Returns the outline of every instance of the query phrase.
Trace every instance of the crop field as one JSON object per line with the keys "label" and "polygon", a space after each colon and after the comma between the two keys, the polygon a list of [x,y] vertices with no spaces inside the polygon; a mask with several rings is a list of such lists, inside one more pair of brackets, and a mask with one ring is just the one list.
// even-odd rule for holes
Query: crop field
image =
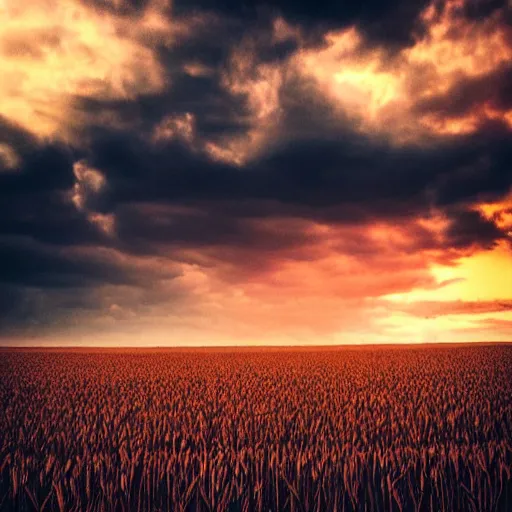
{"label": "crop field", "polygon": [[0,354],[0,510],[266,511],[397,510],[476,511],[512,510],[512,345],[449,346],[445,347],[372,347],[327,349],[239,350],[1,350]]}

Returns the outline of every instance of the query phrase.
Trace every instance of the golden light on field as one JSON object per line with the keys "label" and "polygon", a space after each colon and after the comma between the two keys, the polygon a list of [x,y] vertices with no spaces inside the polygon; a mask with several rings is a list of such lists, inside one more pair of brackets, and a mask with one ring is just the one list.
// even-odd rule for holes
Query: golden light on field
{"label": "golden light on field", "polygon": [[205,510],[324,510],[357,509],[358,503],[372,504],[370,509],[390,511],[432,509],[481,510],[506,509],[510,503],[510,446],[504,437],[511,411],[510,347],[465,346],[456,347],[319,349],[185,350],[75,349],[1,353],[7,364],[0,366],[0,404],[9,403],[7,413],[0,416],[0,427],[5,434],[0,439],[0,488],[8,507],[22,503],[39,509],[41,504],[56,510],[111,506],[128,509]]}

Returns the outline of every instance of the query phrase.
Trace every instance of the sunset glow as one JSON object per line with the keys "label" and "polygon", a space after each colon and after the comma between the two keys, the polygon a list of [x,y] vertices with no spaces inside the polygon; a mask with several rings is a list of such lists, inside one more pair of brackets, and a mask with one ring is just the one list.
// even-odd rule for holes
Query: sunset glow
{"label": "sunset glow", "polygon": [[449,0],[416,7],[411,19],[391,11],[376,23],[360,13],[345,18],[307,22],[291,5],[263,13],[254,24],[224,8],[190,7],[168,1],[0,0],[0,312],[0,345],[270,345],[488,341],[512,340],[512,37],[505,6],[472,5],[462,0]]}

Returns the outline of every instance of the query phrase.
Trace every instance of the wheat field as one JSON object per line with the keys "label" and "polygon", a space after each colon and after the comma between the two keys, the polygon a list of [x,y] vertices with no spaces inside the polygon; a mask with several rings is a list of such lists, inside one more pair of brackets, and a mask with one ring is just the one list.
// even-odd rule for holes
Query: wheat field
{"label": "wheat field", "polygon": [[390,347],[266,350],[5,350],[0,352],[0,510],[273,511],[397,510],[476,511],[512,510],[512,345],[474,346]]}

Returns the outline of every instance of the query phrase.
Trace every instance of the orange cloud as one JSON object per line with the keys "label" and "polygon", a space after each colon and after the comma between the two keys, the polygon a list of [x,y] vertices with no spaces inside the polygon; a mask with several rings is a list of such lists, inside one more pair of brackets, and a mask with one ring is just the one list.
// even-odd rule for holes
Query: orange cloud
{"label": "orange cloud", "polygon": [[512,56],[512,50],[507,34],[507,29],[500,19],[502,13],[498,11],[489,18],[472,22],[462,17],[461,12],[465,4],[464,0],[446,0],[440,13],[434,3],[428,6],[420,17],[427,30],[425,35],[416,41],[415,45],[402,53],[411,66],[420,66],[423,73],[422,78],[426,83],[422,94],[432,95],[448,91],[460,76],[476,77],[488,74],[502,65],[509,63]]}
{"label": "orange cloud", "polygon": [[[506,245],[497,245],[492,251],[454,251],[449,260],[439,263],[440,250],[428,248],[429,239],[442,243],[450,222],[438,215],[432,217],[357,226],[332,226],[314,223],[281,220],[276,224],[275,229],[294,228],[314,237],[306,246],[277,252],[272,260],[273,264],[239,276],[236,269],[215,257],[215,253],[201,252],[206,259],[196,271],[200,275],[197,302],[208,321],[208,328],[212,335],[245,343],[253,339],[255,331],[263,333],[265,340],[282,340],[285,335],[298,342],[339,343],[357,341],[463,341],[482,339],[481,318],[492,322],[510,314],[512,297],[512,255]],[[251,254],[237,251],[228,257],[238,261],[249,259]],[[492,335],[498,339],[504,334],[497,330]],[[218,253],[226,257],[225,248],[219,248]],[[270,229],[273,221],[265,221]]]}
{"label": "orange cloud", "polygon": [[152,46],[156,41],[172,43],[173,26],[159,11],[160,7],[157,2],[150,2],[140,19],[134,20],[126,16],[97,11],[79,0],[48,0],[37,2],[22,0],[6,0],[0,8],[0,114],[40,137],[72,139],[88,115],[75,109],[75,97],[98,99],[124,99],[158,91],[164,86],[165,80],[163,71]]}
{"label": "orange cloud", "polygon": [[195,78],[200,77],[204,77],[209,76],[213,73],[213,69],[210,68],[201,63],[192,61],[192,62],[186,64],[183,68],[184,72],[188,75]]}
{"label": "orange cloud", "polygon": [[512,300],[463,301],[462,300],[448,301],[444,301],[418,301],[413,303],[405,304],[403,307],[404,312],[418,316],[422,316],[428,318],[433,318],[445,315],[477,315],[491,313],[512,311]]}
{"label": "orange cloud", "polygon": [[[479,79],[507,66],[512,59],[510,38],[500,10],[485,20],[472,21],[463,17],[460,12],[464,4],[459,0],[448,0],[441,10],[433,3],[423,11],[419,21],[426,27],[412,46],[393,54],[383,47],[369,46],[363,35],[354,27],[326,33],[324,46],[311,48],[306,45],[299,29],[289,26],[281,20],[274,27],[273,38],[278,41],[280,36],[295,41],[300,48],[282,63],[262,63],[258,61],[258,50],[262,44],[257,38],[234,52],[231,67],[225,78],[225,86],[232,94],[246,96],[249,109],[252,113],[252,130],[243,142],[239,140],[229,141],[233,148],[225,157],[234,159],[261,145],[267,131],[274,129],[282,106],[279,92],[289,79],[299,79],[313,86],[319,95],[329,100],[341,118],[346,118],[361,131],[388,136],[399,142],[429,138],[433,135],[473,133],[486,119],[499,120],[512,127],[512,110],[499,110],[488,102],[482,101],[468,113],[449,115],[433,112],[418,112],[417,105],[437,97],[457,93],[455,89],[461,81]],[[227,152],[230,144],[222,146]]]}
{"label": "orange cloud", "polygon": [[106,234],[113,235],[115,227],[115,218],[113,214],[103,214],[96,212],[90,211],[87,205],[88,196],[99,193],[106,185],[106,180],[102,173],[95,169],[89,167],[85,161],[79,161],[74,164],[73,169],[76,181],[71,192],[71,200],[77,210],[85,213],[89,222],[95,225]]}
{"label": "orange cloud", "polygon": [[190,144],[193,143],[195,136],[195,120],[193,114],[187,112],[183,114],[167,116],[154,128],[152,138],[155,143],[176,139],[180,139]]}
{"label": "orange cloud", "polygon": [[363,129],[374,128],[376,123],[381,123],[386,118],[386,109],[391,116],[393,109],[404,110],[405,85],[402,73],[388,65],[386,53],[383,49],[364,49],[364,39],[354,27],[340,31],[327,34],[325,47],[319,50],[313,49],[301,50],[294,58],[294,67],[301,76],[313,78],[320,90],[337,105],[342,109],[344,114],[363,124]]}
{"label": "orange cloud", "polygon": [[479,204],[475,208],[483,214],[487,218],[493,221],[500,229],[507,230],[508,234],[512,239],[512,193],[510,193],[500,201]]}
{"label": "orange cloud", "polygon": [[[238,262],[256,258],[250,250],[231,248],[222,246],[201,250],[197,258],[192,252],[181,256],[190,262],[185,264],[180,281],[192,297],[197,312],[189,314],[188,321],[193,328],[207,330],[212,339],[250,341],[256,332],[261,332],[265,340],[277,340],[284,336],[315,343],[319,335],[329,342],[343,341],[335,337],[342,332],[360,336],[363,331],[375,333],[374,321],[389,313],[379,300],[381,296],[392,293],[405,292],[415,287],[433,289],[441,285],[429,271],[427,255],[414,251],[402,253],[405,247],[411,248],[419,243],[414,234],[408,237],[405,226],[395,227],[390,224],[377,226],[344,226],[336,227],[294,219],[274,219],[262,222],[262,229],[280,232],[298,231],[311,238],[311,242],[288,249],[277,249],[266,255],[259,250],[260,257],[271,261],[264,265],[256,261],[243,272]],[[154,322],[160,325],[167,322],[158,308],[151,314],[163,316]],[[353,253],[358,247],[367,249],[360,254]]]}
{"label": "orange cloud", "polygon": [[464,3],[458,0],[449,0],[439,13],[433,3],[421,14],[421,20],[426,28],[425,33],[418,37],[414,45],[401,51],[398,55],[390,55],[382,48],[367,48],[361,35],[353,28],[327,34],[325,48],[302,51],[296,57],[299,72],[314,79],[321,91],[325,94],[348,115],[358,122],[363,131],[390,133],[401,141],[426,136],[430,132],[438,134],[456,134],[473,132],[483,120],[498,118],[511,126],[511,112],[497,112],[484,103],[468,114],[446,118],[437,114],[419,114],[413,109],[417,103],[436,96],[449,93],[460,80],[482,77],[509,63],[512,58],[512,48],[499,12],[484,21],[470,21],[462,17],[459,12]]}
{"label": "orange cloud", "polygon": [[13,148],[9,144],[0,143],[0,171],[2,167],[7,170],[11,170],[16,168],[19,163],[19,158],[17,154]]}
{"label": "orange cloud", "polygon": [[[383,342],[475,341],[485,339],[504,340],[509,336],[512,311],[511,255],[505,245],[453,259],[443,266],[437,260],[435,251],[421,249],[422,241],[429,231],[434,237],[445,230],[444,220],[434,217],[409,221],[372,224],[365,226],[333,226],[297,219],[263,220],[261,228],[279,232],[296,231],[312,237],[309,242],[290,249],[276,249],[265,256],[261,250],[255,254],[271,260],[269,265],[248,264],[257,258],[251,250],[217,246],[192,250],[174,248],[172,244],[157,257],[139,257],[124,255],[115,251],[103,250],[100,255],[124,267],[133,265],[135,274],[172,268],[176,277],[158,280],[147,290],[134,286],[103,286],[95,291],[96,301],[104,308],[99,315],[96,310],[87,317],[87,329],[99,329],[94,342],[130,344],[269,344]],[[157,205],[148,205],[147,215],[157,216],[161,213]],[[245,273],[240,270],[240,261],[246,261],[249,268]],[[90,334],[83,334],[83,340],[90,343]],[[79,331],[73,341],[81,340]]]}
{"label": "orange cloud", "polygon": [[[246,38],[244,42],[233,51],[228,68],[224,73],[222,79],[222,84],[233,96],[246,99],[248,112],[247,119],[250,125],[248,132],[238,136],[225,138],[219,141],[210,141],[205,146],[206,151],[213,159],[241,165],[258,154],[260,150],[274,138],[282,112],[280,101],[280,90],[285,81],[285,69],[277,63],[262,63],[259,59],[259,50],[262,43],[261,39],[254,35]],[[268,37],[270,41],[278,42],[291,37],[295,37],[297,32],[279,17],[274,23],[271,33]],[[264,39],[268,43],[266,33]]]}

